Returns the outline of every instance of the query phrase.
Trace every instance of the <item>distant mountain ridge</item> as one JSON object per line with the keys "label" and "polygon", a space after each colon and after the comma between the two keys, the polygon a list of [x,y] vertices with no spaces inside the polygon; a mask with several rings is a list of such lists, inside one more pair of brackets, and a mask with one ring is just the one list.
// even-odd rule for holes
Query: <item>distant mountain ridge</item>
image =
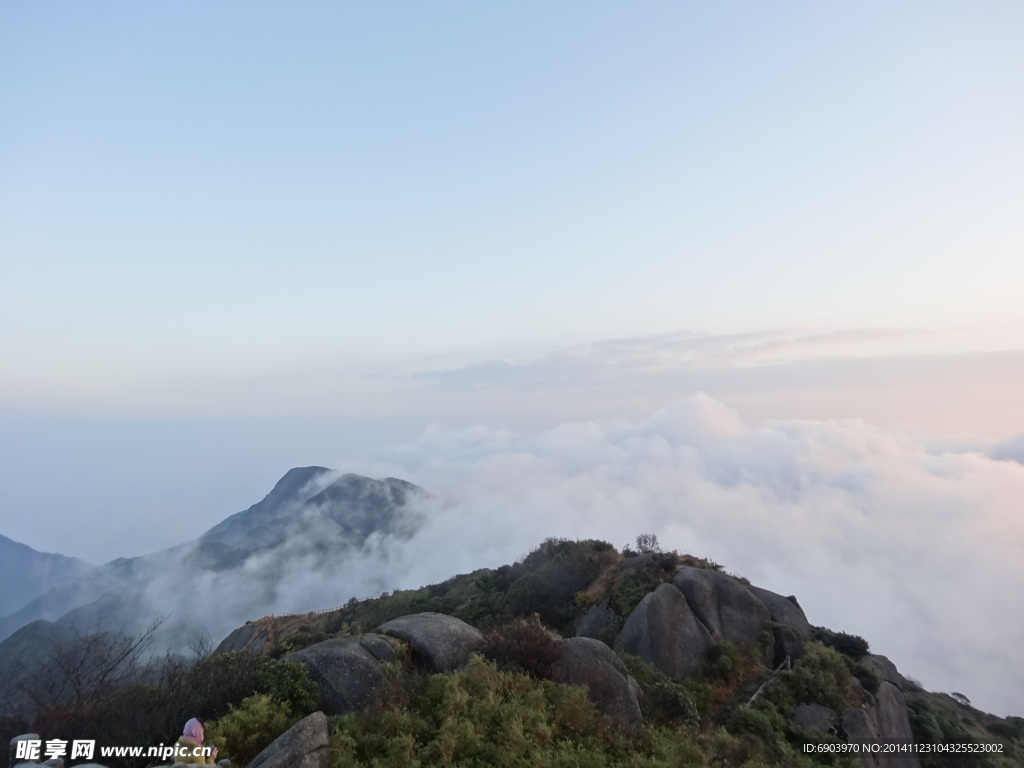
{"label": "distant mountain ridge", "polygon": [[112,629],[138,633],[160,618],[166,619],[161,630],[172,646],[186,644],[190,633],[226,631],[255,612],[264,613],[281,604],[280,584],[302,564],[314,569],[363,546],[371,536],[405,538],[412,535],[422,520],[413,503],[429,496],[412,483],[393,478],[378,480],[353,474],[340,475],[322,466],[289,469],[262,501],[225,519],[193,541],[142,557],[122,558],[86,571],[79,577],[48,589],[0,620],[0,640],[38,619],[87,630]]}
{"label": "distant mountain ridge", "polygon": [[4,587],[0,592],[0,616],[5,616],[24,606],[50,589],[69,583],[93,570],[96,566],[80,559],[59,554],[41,552],[0,534],[0,583]]}
{"label": "distant mountain ridge", "polygon": [[282,508],[303,498],[303,490],[330,473],[330,469],[318,466],[289,469],[261,501],[240,512],[234,514],[225,519],[200,536],[201,540],[227,542],[237,541],[246,533],[259,526],[278,518],[281,514]]}

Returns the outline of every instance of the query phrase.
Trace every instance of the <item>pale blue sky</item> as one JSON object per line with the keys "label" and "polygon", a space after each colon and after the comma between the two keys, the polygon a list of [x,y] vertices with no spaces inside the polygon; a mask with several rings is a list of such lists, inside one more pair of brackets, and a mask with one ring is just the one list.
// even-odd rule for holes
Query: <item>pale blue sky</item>
{"label": "pale blue sky", "polygon": [[929,3],[510,3],[504,4],[6,3],[0,11],[0,323],[5,326],[0,404],[44,409],[114,402],[169,377],[259,376],[279,366],[321,364],[340,368],[450,352],[468,357],[544,351],[563,344],[689,329],[718,333],[780,328],[1020,326],[1024,266],[1024,7],[1015,2]]}

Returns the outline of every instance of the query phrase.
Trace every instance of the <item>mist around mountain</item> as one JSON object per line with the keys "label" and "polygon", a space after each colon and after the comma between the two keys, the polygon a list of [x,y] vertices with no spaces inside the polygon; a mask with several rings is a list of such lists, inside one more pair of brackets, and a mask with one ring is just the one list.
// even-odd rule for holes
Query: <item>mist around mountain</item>
{"label": "mist around mountain", "polygon": [[94,570],[95,566],[80,559],[59,554],[40,552],[0,534],[0,583],[4,587],[0,592],[0,616],[5,616],[28,604],[36,598],[51,589],[70,583]]}
{"label": "mist around mountain", "polygon": [[159,623],[155,639],[160,647],[182,652],[202,638],[217,638],[254,616],[340,604],[352,596],[346,585],[313,574],[328,573],[354,551],[386,550],[392,541],[407,539],[418,527],[421,515],[417,504],[427,499],[427,494],[415,485],[393,478],[378,480],[352,474],[341,475],[323,467],[306,467],[289,470],[262,501],[228,518],[193,541],[141,557],[118,559],[48,588],[0,620],[0,640],[40,620],[84,632],[110,631],[137,634]]}

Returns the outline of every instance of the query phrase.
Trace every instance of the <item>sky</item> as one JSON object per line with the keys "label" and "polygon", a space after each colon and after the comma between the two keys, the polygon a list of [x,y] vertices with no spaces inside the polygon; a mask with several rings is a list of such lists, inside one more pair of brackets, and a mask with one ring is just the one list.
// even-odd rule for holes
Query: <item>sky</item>
{"label": "sky", "polygon": [[[788,593],[853,583],[844,537],[861,531],[850,509],[885,516],[887,543],[855,567],[881,574],[934,572],[943,540],[932,475],[988,478],[948,487],[958,536],[978,559],[999,541],[985,584],[1019,577],[1024,409],[1024,7],[1014,2],[699,3],[283,4],[263,2],[125,4],[19,1],[0,6],[0,533],[37,548],[101,562],[179,544],[260,499],[292,465],[393,471],[479,511],[482,531],[514,522],[515,483],[472,480],[492,463],[491,449],[472,441],[444,466],[412,460],[442,435],[505,434],[527,456],[545,436],[624,423],[669,429],[659,414],[710,401],[746,434],[835,435],[834,443],[861,446],[829,461],[830,470],[884,476],[883,488],[824,501],[842,511],[805,527],[808,553],[733,545],[727,532],[768,515],[807,515],[817,480],[778,506],[760,451],[819,462],[818,449],[770,446],[730,454],[727,463],[749,479],[752,497],[722,512],[687,467],[636,460],[588,495],[568,463],[536,486],[577,506],[622,496],[622,509],[602,515],[611,539],[643,524],[684,545],[688,529],[711,558]],[[914,659],[936,597],[924,588],[903,601],[921,615],[919,629],[888,630],[893,644]],[[689,477],[687,511],[652,518],[631,504],[680,482]],[[513,545],[572,523],[533,499],[529,509],[546,509]],[[915,524],[939,542],[931,554],[909,544]],[[979,620],[989,633],[1004,628],[994,607]],[[693,449],[709,467],[722,458],[703,442]],[[850,613],[867,616],[867,596]]]}

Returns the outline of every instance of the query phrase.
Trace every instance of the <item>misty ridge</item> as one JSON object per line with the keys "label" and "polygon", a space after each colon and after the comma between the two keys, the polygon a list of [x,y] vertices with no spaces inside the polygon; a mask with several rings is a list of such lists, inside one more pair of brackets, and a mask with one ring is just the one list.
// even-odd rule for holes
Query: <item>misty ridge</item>
{"label": "misty ridge", "polygon": [[[351,474],[341,475],[321,467],[305,467],[288,471],[261,502],[228,518],[193,541],[156,553],[134,558],[122,558],[92,569],[78,579],[55,587],[0,620],[0,636],[7,637],[25,625],[38,620],[53,621],[58,627],[79,632],[114,631],[137,634],[159,622],[153,641],[160,651],[187,652],[190,644],[217,639],[247,619],[269,613],[311,610],[335,605],[350,597],[343,571],[337,570],[352,556],[387,560],[387,549],[394,542],[407,540],[420,524],[423,512],[418,505],[430,502],[426,492],[411,484],[391,477],[380,481]],[[383,575],[370,574],[355,585],[360,589],[377,588]]]}
{"label": "misty ridge", "polygon": [[37,552],[27,546],[0,535],[0,561],[3,565],[3,590],[0,594],[0,616],[5,616],[53,587],[69,583],[92,571],[94,566],[82,560],[57,554]]}

